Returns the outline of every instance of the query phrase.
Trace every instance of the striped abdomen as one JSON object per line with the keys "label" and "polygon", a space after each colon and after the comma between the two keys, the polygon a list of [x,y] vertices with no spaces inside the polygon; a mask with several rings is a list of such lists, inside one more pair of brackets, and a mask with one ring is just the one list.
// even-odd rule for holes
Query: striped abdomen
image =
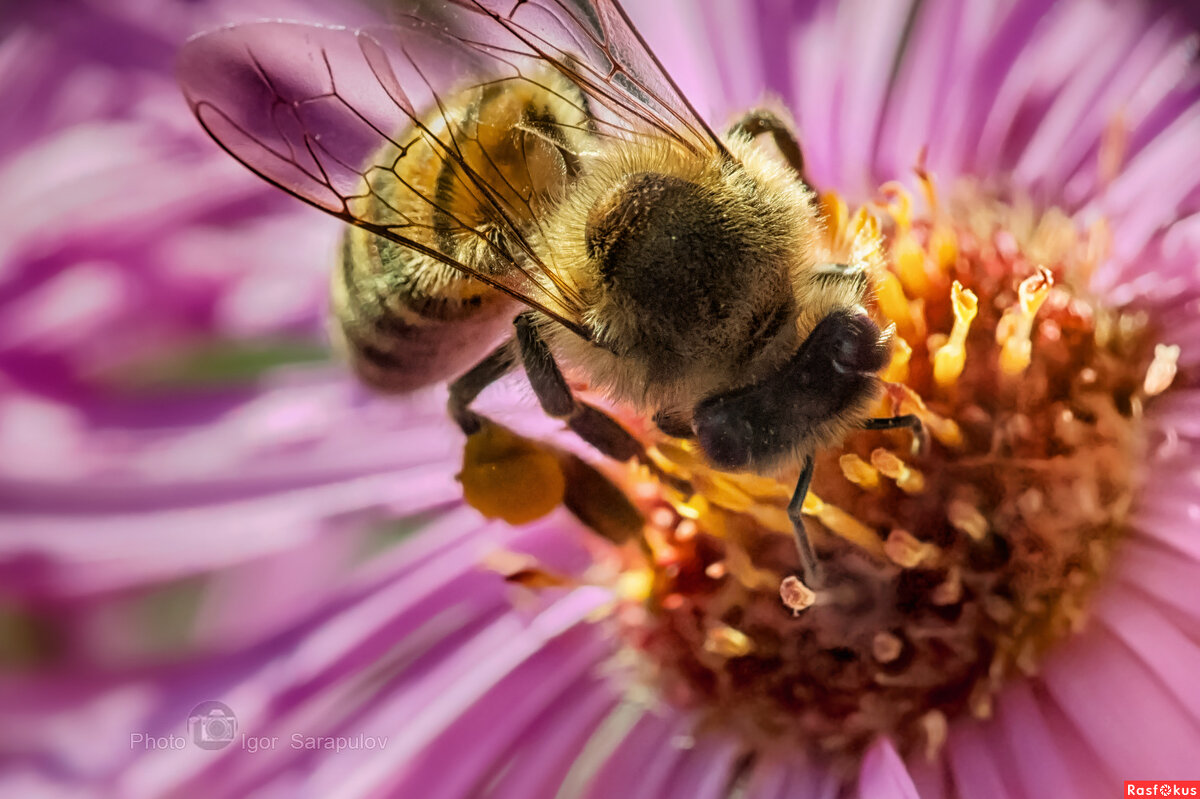
{"label": "striped abdomen", "polygon": [[[508,332],[519,307],[514,300],[460,270],[403,245],[354,227],[346,233],[332,287],[332,308],[337,322],[335,332],[361,379],[383,390],[404,392],[460,374],[484,356]],[[576,170],[573,154],[592,125],[582,112],[562,98],[579,96],[575,85],[547,79],[554,91],[527,82],[499,81],[451,97],[446,109],[464,160],[499,196],[517,227],[532,224]],[[495,250],[518,251],[503,242],[502,226],[453,162],[440,158],[440,150],[414,134],[400,158],[398,149],[382,154],[377,163],[396,163],[394,172],[377,171],[370,176],[371,186],[379,195],[360,201],[377,206],[361,214],[365,218],[400,215],[409,222],[396,233],[450,257],[471,272],[495,275],[512,268]],[[434,134],[447,141],[445,121],[437,115],[426,122]]]}

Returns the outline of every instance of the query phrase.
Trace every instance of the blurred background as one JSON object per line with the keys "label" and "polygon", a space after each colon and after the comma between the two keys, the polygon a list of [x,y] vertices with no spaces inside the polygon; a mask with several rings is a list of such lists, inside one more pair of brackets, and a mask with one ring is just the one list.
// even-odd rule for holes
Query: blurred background
{"label": "blurred background", "polygon": [[[234,711],[251,716],[269,703],[273,674],[267,668],[282,652],[337,649],[322,625],[372,598],[387,607],[405,597],[384,592],[412,564],[481,526],[455,481],[463,441],[444,419],[441,387],[404,399],[376,398],[356,385],[330,355],[324,330],[328,280],[341,224],[262,183],[209,141],[189,112],[172,75],[175,52],[188,35],[222,24],[275,17],[354,26],[385,18],[390,8],[381,0],[59,0],[0,3],[0,574],[0,796],[73,795],[78,785],[108,785],[154,746],[130,737],[185,735],[189,713],[264,669]],[[709,118],[720,121],[771,91],[785,96],[793,87],[779,69],[784,36],[771,15],[803,17],[809,4],[765,1],[755,31],[724,29],[719,3],[702,15],[684,0],[662,4],[629,0],[629,13],[687,94]],[[134,782],[140,795],[157,795],[167,769],[200,773],[199,760],[148,761]],[[412,631],[373,631],[379,650],[355,651],[360,671],[407,657],[388,648]],[[579,544],[538,527],[526,535],[554,538],[545,557],[568,568],[586,558]],[[501,420],[530,403],[518,389],[492,399]],[[814,167],[821,178],[841,166],[818,146]],[[762,52],[727,48],[742,35]],[[851,162],[837,176],[867,171]]]}

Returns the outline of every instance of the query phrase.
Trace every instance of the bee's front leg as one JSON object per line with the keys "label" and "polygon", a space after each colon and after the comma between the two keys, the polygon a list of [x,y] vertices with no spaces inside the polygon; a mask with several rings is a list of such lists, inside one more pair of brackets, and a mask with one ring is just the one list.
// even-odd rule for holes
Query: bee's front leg
{"label": "bee's front leg", "polygon": [[604,455],[621,462],[636,458],[655,472],[657,476],[682,492],[691,494],[690,485],[662,472],[648,456],[641,442],[631,434],[607,413],[574,397],[551,352],[539,334],[532,313],[523,313],[516,318],[516,339],[521,358],[532,387],[542,407],[549,415],[565,421],[570,429],[583,440]]}
{"label": "bee's front leg", "polygon": [[927,451],[929,446],[928,432],[918,416],[914,414],[906,414],[890,417],[869,419],[863,422],[862,429],[867,430],[886,430],[906,428],[912,430],[913,440],[913,454],[917,455]]}
{"label": "bee's front leg", "polygon": [[578,436],[605,455],[619,461],[626,461],[635,457],[646,459],[642,444],[606,413],[575,398],[552,354],[538,332],[531,314],[523,313],[516,318],[516,339],[521,359],[535,394],[546,413],[553,417],[564,420]]}
{"label": "bee's front leg", "polygon": [[800,560],[804,584],[811,589],[818,587],[820,578],[819,562],[807,533],[802,513],[804,501],[808,493],[814,469],[813,456],[807,455],[804,460],[802,469],[794,492],[788,506],[788,516],[792,523],[796,546]]}

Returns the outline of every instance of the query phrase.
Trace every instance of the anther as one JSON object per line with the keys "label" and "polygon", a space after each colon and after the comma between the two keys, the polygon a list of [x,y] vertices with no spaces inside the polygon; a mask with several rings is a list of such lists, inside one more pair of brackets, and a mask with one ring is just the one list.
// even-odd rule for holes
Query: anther
{"label": "anther", "polygon": [[786,576],[780,584],[780,596],[785,606],[792,610],[795,615],[815,604],[816,594],[795,576]]}
{"label": "anther", "polygon": [[918,470],[907,465],[891,451],[881,448],[877,448],[871,452],[871,464],[880,472],[896,482],[897,486],[906,493],[911,494],[919,493],[924,489],[925,483],[923,474]]}
{"label": "anther", "polygon": [[1054,283],[1052,273],[1043,267],[1020,283],[1018,290],[1019,299],[1017,305],[1005,311],[996,328],[996,342],[1001,345],[1000,362],[1001,369],[1010,376],[1018,375],[1026,369],[1031,361],[1031,338],[1034,319]]}
{"label": "anther", "polygon": [[970,326],[976,315],[978,307],[977,296],[971,291],[965,288],[957,281],[953,282],[951,293],[954,321],[953,328],[947,341],[934,355],[934,376],[939,386],[945,388],[955,383],[964,369],[966,357],[965,345]]}
{"label": "anther", "polygon": [[839,457],[839,464],[844,475],[848,481],[862,488],[870,490],[877,488],[880,483],[878,470],[861,459],[857,454],[847,453]]}
{"label": "anther", "polygon": [[972,504],[964,500],[954,499],[949,502],[946,507],[948,521],[957,530],[967,535],[975,541],[982,541],[988,531],[988,523],[986,517]]}
{"label": "anther", "polygon": [[884,544],[885,553],[889,559],[903,568],[914,568],[937,557],[940,553],[940,549],[936,545],[921,541],[906,530],[896,528],[890,532]]}
{"label": "anther", "polygon": [[1166,390],[1172,384],[1177,372],[1177,365],[1181,350],[1178,345],[1156,344],[1153,359],[1147,370],[1143,384],[1143,391],[1148,396],[1154,396]]}

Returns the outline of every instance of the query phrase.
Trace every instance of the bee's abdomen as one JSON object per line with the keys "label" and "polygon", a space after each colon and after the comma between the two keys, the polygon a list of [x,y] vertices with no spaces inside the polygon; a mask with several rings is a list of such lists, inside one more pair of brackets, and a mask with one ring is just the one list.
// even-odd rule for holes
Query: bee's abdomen
{"label": "bee's abdomen", "polygon": [[590,126],[583,110],[564,101],[568,88],[553,91],[533,82],[492,83],[450,98],[445,109],[427,119],[424,129],[444,138],[452,128],[456,154],[468,171],[421,135],[404,134],[397,138],[409,141],[402,151],[393,147],[378,155],[377,164],[392,164],[390,169],[375,171],[357,209],[365,219],[385,219],[398,235],[438,253],[462,269],[357,227],[348,230],[333,281],[333,308],[338,328],[335,332],[357,373],[368,383],[383,390],[403,392],[458,375],[483,358],[510,329],[518,303],[471,274],[484,275],[503,283],[513,267],[506,236],[533,226],[548,197],[559,190],[572,171],[563,153],[570,151],[567,132],[576,139],[585,137]]}
{"label": "bee's abdomen", "polygon": [[489,287],[419,253],[356,228],[347,232],[339,266],[334,272],[332,298],[335,321],[334,339],[340,344],[356,373],[363,381],[380,390],[403,393],[459,375],[483,357],[508,332],[517,309],[515,303]]}

